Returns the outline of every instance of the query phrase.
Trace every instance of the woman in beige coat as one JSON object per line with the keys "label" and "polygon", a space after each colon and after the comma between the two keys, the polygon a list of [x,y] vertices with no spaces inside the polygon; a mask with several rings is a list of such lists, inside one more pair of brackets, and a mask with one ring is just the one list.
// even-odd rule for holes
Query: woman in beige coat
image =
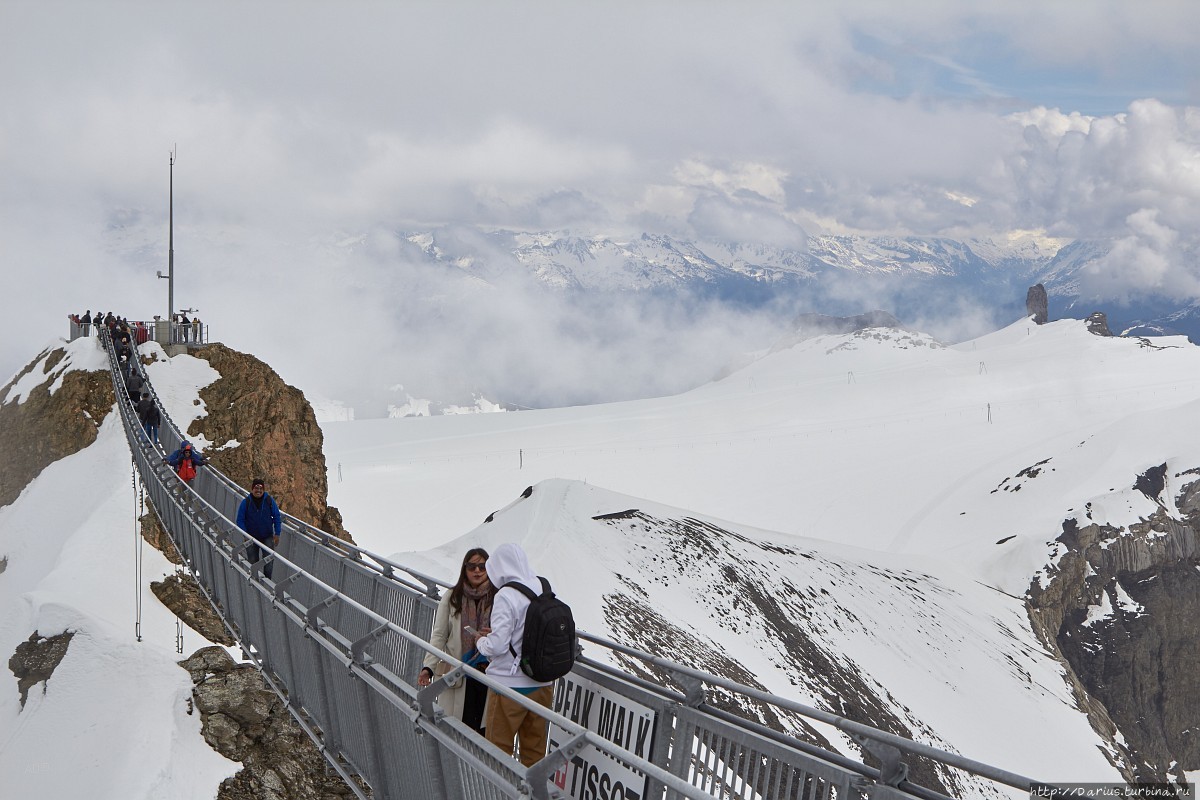
{"label": "woman in beige coat", "polygon": [[[468,551],[464,557],[457,583],[443,594],[436,611],[430,642],[436,648],[482,671],[486,671],[487,661],[475,648],[475,638],[489,630],[492,605],[496,590],[488,580],[486,569],[488,553],[480,547]],[[482,733],[488,687],[467,676],[453,683],[438,696],[438,703],[447,713],[460,718],[470,727]],[[417,683],[424,688],[454,666],[428,653]],[[476,633],[469,633],[465,628],[470,628]]]}

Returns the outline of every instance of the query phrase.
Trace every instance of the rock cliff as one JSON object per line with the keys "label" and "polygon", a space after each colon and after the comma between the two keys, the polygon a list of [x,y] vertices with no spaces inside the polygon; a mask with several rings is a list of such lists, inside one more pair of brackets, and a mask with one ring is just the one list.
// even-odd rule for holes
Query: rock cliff
{"label": "rock cliff", "polygon": [[[209,362],[222,377],[199,392],[208,414],[194,421],[186,433],[193,436],[202,434],[217,446],[209,452],[213,465],[243,486],[249,487],[254,477],[264,477],[268,489],[285,512],[342,539],[353,541],[344,529],[339,511],[327,504],[328,487],[322,433],[312,409],[301,391],[285,383],[272,368],[257,358],[217,343],[194,351],[194,355]],[[232,447],[221,446],[234,441],[240,444]]]}
{"label": "rock cliff", "polygon": [[[0,485],[0,507],[12,503],[32,480],[49,464],[80,451],[95,441],[98,429],[113,406],[114,395],[107,371],[70,370],[51,380],[66,354],[64,347],[45,351],[18,373],[0,392]],[[33,389],[20,402],[11,396],[14,386],[36,370],[46,377],[45,381]]]}
{"label": "rock cliff", "polygon": [[1195,669],[1200,660],[1200,482],[1190,478],[1200,470],[1188,470],[1173,477],[1185,481],[1175,497],[1164,500],[1166,464],[1137,477],[1134,486],[1160,505],[1150,517],[1123,528],[1090,522],[1090,507],[1082,517],[1065,520],[1059,539],[1061,556],[1055,565],[1033,583],[1027,596],[1031,619],[1046,645],[1060,654],[1076,687],[1076,695],[1097,731],[1114,743],[1114,751],[1125,756],[1120,766],[1128,779],[1146,783],[1183,779],[1183,773],[1200,769],[1200,676]]}

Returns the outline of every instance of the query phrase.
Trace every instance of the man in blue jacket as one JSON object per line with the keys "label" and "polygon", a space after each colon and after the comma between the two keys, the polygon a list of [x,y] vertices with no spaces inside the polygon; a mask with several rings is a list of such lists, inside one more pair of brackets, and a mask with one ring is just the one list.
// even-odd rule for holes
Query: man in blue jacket
{"label": "man in blue jacket", "polygon": [[[275,501],[265,490],[265,482],[261,477],[253,480],[250,494],[241,502],[237,515],[237,525],[257,542],[247,548],[247,557],[251,563],[257,563],[265,554],[265,550],[273,550],[278,544],[281,531],[281,514]],[[272,575],[273,559],[266,564],[263,572],[269,579]]]}

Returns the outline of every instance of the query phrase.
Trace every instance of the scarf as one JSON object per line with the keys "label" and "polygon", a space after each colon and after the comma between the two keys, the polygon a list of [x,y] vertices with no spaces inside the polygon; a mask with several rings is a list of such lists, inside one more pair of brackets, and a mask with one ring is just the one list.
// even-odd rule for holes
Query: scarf
{"label": "scarf", "polygon": [[471,661],[467,656],[475,654],[474,638],[462,628],[469,626],[477,631],[490,626],[491,604],[489,596],[491,586],[486,584],[482,587],[477,589],[473,588],[464,582],[462,589],[461,625],[460,626],[461,644],[464,660]]}

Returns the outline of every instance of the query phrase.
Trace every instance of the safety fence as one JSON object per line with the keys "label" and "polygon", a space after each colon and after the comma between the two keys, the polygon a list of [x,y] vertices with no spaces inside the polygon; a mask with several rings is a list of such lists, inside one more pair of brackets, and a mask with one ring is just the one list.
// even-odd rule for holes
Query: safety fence
{"label": "safety fence", "polygon": [[[137,346],[156,339],[159,343],[201,345],[209,343],[209,325],[200,322],[168,323],[160,319],[150,321],[138,320],[134,321],[126,320],[129,326],[131,343]],[[69,329],[68,341],[90,336],[100,338],[102,330],[106,330],[106,326],[101,322],[84,323],[76,320],[75,315],[68,315]]]}
{"label": "safety fence", "polygon": [[[250,563],[246,550],[255,542],[232,522],[246,491],[216,469],[204,467],[190,483],[183,482],[163,460],[185,438],[162,407],[161,451],[144,435],[110,346],[110,367],[120,413],[137,472],[161,522],[206,596],[240,646],[328,761],[358,796],[407,800],[484,800],[488,798],[604,798],[608,800],[731,798],[746,800],[845,800],[899,797],[944,800],[946,796],[908,781],[905,754],[1025,791],[1041,783],[943,751],[580,631],[583,650],[574,671],[556,684],[552,710],[542,707],[428,644],[439,592],[446,584],[286,516],[279,548],[267,557]],[[466,674],[550,721],[550,749],[546,758],[528,769],[436,705],[438,694]],[[809,718],[839,728],[875,757],[878,769],[708,704],[707,689],[769,709],[779,719]],[[414,681],[428,652],[454,665],[449,673],[420,689]],[[668,676],[674,687],[635,675],[613,664],[640,661],[646,674]],[[273,561],[271,578],[263,571]]]}

